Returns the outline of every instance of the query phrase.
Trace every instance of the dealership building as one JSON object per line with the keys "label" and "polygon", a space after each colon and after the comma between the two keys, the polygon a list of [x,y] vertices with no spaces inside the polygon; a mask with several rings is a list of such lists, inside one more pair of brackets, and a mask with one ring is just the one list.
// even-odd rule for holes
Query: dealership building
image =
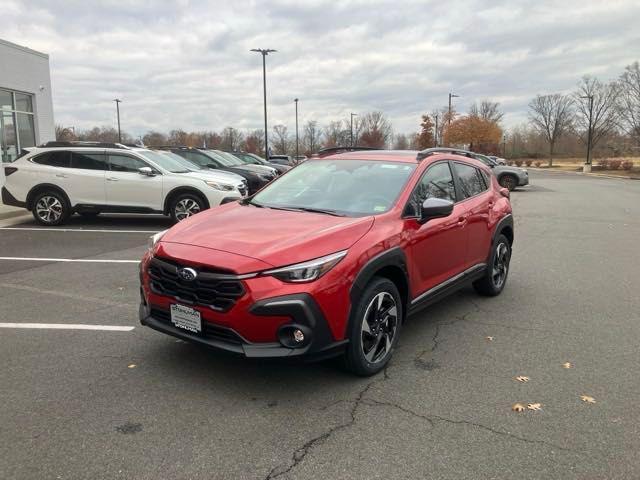
{"label": "dealership building", "polygon": [[[2,162],[12,162],[19,154],[22,148],[34,146],[55,139],[55,133],[49,63],[49,55],[0,39],[0,155]],[[3,183],[4,169],[0,169],[0,184]]]}

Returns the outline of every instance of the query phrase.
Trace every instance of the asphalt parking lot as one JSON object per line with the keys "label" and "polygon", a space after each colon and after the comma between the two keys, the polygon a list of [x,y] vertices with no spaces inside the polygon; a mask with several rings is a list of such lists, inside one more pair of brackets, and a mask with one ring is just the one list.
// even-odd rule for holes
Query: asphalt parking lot
{"label": "asphalt parking lot", "polygon": [[[0,228],[0,323],[77,324],[125,328],[106,330],[0,328],[0,477],[4,479],[253,479],[540,478],[585,479],[640,478],[640,415],[635,404],[640,396],[640,267],[640,182],[531,172],[532,186],[512,194],[516,224],[516,239],[508,284],[502,295],[491,299],[479,297],[469,288],[411,318],[403,330],[400,345],[384,375],[366,379],[350,376],[331,362],[308,364],[249,361],[214,353],[140,326],[137,319],[138,293],[137,261],[145,250],[148,236],[170,225],[162,217],[100,217],[91,221],[75,217],[65,229],[44,229],[28,219]],[[541,410],[513,413],[510,407],[515,403],[542,403]],[[592,396],[596,403],[582,402],[581,395]],[[515,381],[516,376],[530,377],[527,383]]]}

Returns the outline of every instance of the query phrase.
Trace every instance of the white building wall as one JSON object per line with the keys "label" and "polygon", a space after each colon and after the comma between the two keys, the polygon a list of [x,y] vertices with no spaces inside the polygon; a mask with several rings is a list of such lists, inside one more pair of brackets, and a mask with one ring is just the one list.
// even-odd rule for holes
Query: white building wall
{"label": "white building wall", "polygon": [[49,62],[49,56],[44,54],[0,39],[0,88],[18,91],[33,94],[35,101],[34,107],[36,124],[36,145],[48,141],[55,140],[55,132]]}
{"label": "white building wall", "polygon": [[[0,88],[32,94],[34,99],[35,129],[36,145],[49,141],[55,140],[55,132],[49,62],[49,56],[45,54],[0,39]],[[4,169],[0,167],[0,186],[4,184]]]}

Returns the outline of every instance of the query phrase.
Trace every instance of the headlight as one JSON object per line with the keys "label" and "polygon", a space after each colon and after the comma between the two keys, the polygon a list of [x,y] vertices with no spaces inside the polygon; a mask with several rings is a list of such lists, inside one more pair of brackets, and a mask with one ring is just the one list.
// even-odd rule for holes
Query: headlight
{"label": "headlight", "polygon": [[149,237],[148,242],[148,247],[149,251],[153,251],[153,250],[155,246],[160,240],[163,236],[168,230],[169,229],[162,231],[155,234]]}
{"label": "headlight", "polygon": [[285,282],[297,283],[314,281],[326,273],[336,265],[347,254],[347,250],[346,250],[312,260],[285,267],[264,271],[262,275],[270,275],[279,279]]}
{"label": "headlight", "polygon": [[211,187],[218,190],[225,191],[231,191],[235,189],[236,188],[232,185],[224,184],[218,182],[210,181],[205,181],[206,184]]}
{"label": "headlight", "polygon": [[260,179],[264,181],[268,181],[272,180],[273,177],[271,175],[263,174],[257,174],[257,175]]}

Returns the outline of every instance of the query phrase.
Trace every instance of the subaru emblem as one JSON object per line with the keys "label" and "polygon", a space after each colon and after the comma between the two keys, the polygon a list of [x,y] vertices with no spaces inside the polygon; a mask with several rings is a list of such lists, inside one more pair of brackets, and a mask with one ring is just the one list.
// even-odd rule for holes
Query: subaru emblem
{"label": "subaru emblem", "polygon": [[195,280],[198,274],[197,273],[194,269],[190,268],[182,268],[177,271],[178,276],[183,280],[187,281],[191,281]]}

